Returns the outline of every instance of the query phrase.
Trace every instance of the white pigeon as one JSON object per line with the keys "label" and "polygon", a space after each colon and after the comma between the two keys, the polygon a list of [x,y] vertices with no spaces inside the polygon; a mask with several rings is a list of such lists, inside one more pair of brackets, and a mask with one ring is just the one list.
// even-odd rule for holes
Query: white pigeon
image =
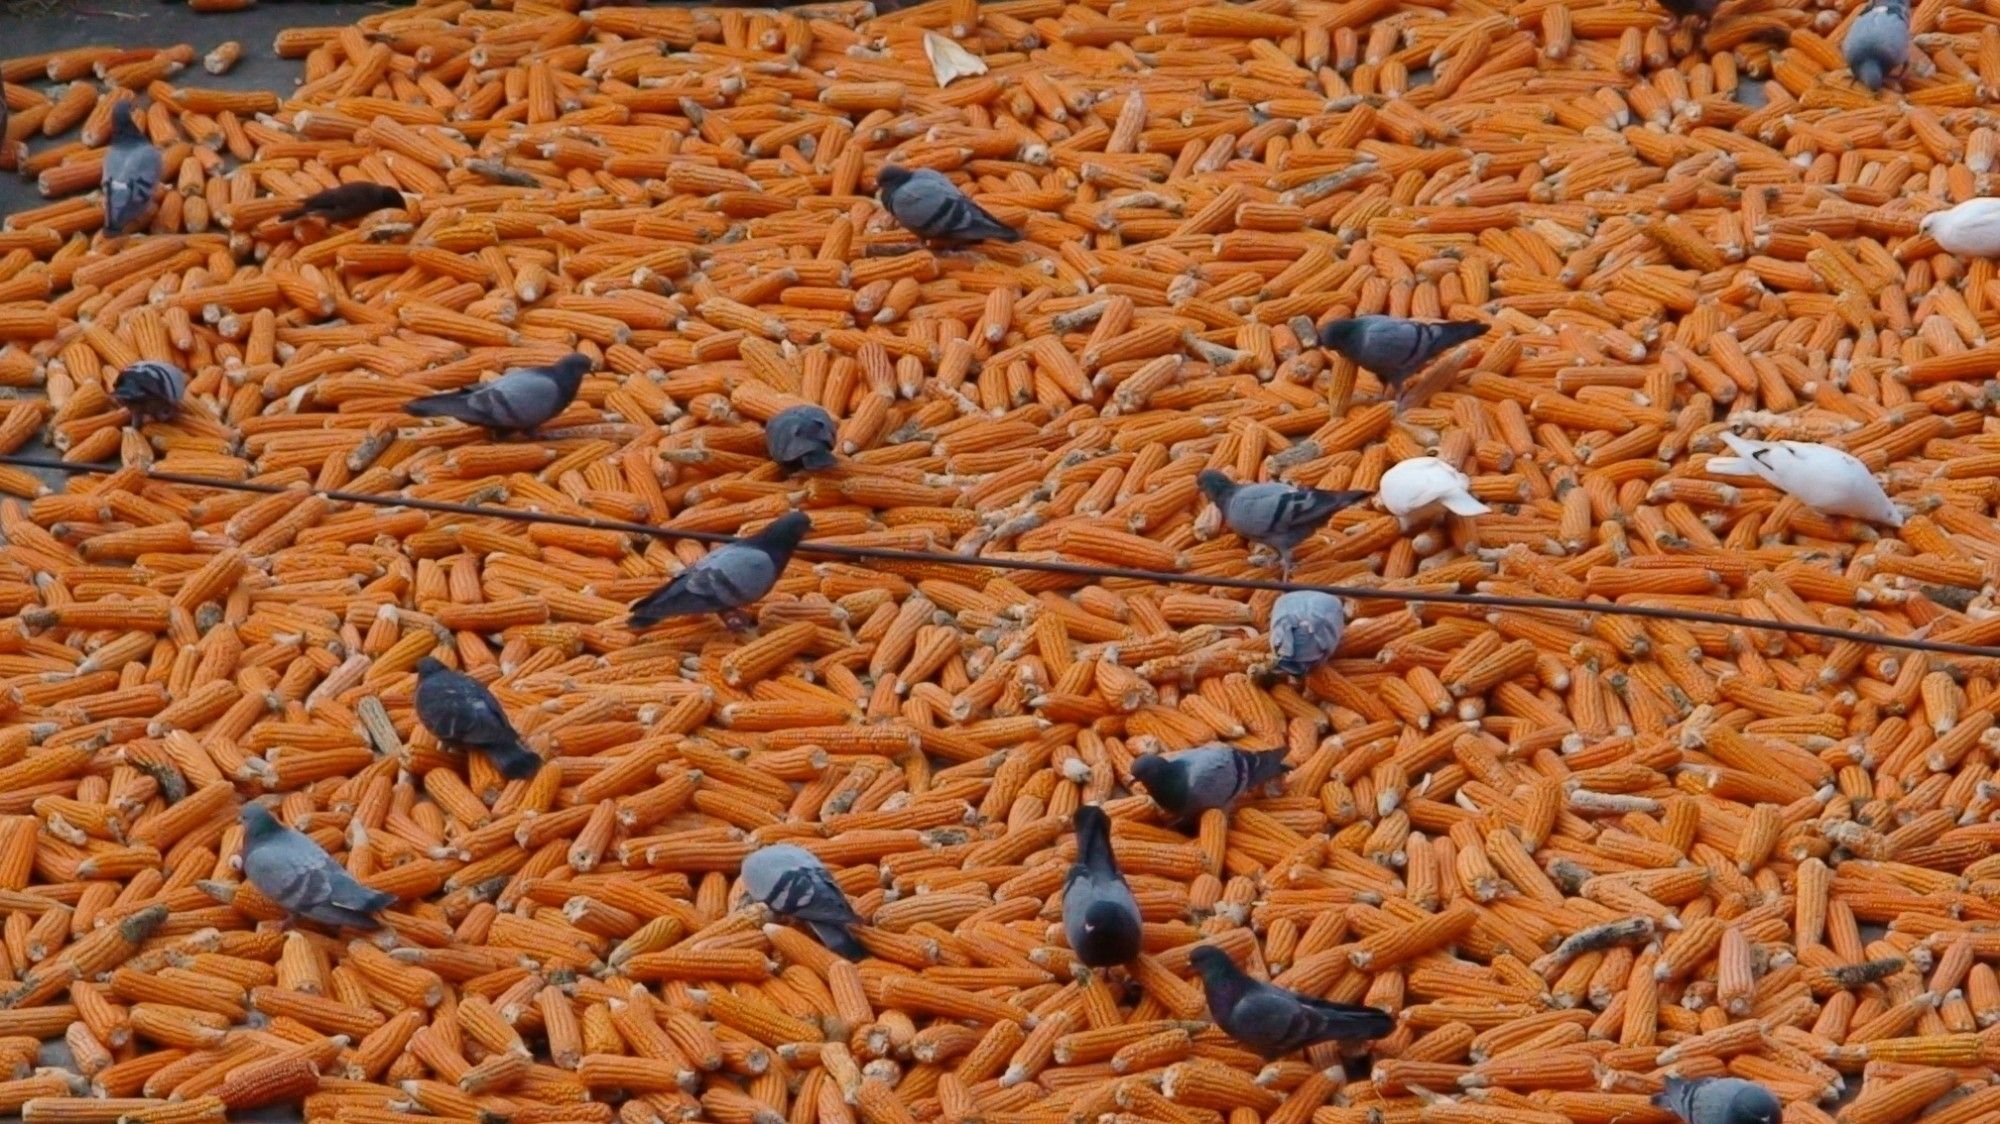
{"label": "white pigeon", "polygon": [[1919,231],[1930,234],[1940,248],[1949,253],[1984,257],[2000,256],[2000,198],[1987,197],[1971,199],[1946,210],[1929,213],[1920,220]]}
{"label": "white pigeon", "polygon": [[1823,514],[1848,516],[1901,527],[1905,519],[1864,463],[1850,454],[1830,446],[1796,441],[1755,441],[1725,431],[1719,436],[1738,456],[1710,458],[1704,470],[1717,475],[1755,475]]}
{"label": "white pigeon", "polygon": [[1475,498],[1469,491],[1470,477],[1437,457],[1425,456],[1402,461],[1386,471],[1377,485],[1377,496],[1386,510],[1397,517],[1406,530],[1420,517],[1440,506],[1457,515],[1471,516],[1490,512],[1490,508]]}

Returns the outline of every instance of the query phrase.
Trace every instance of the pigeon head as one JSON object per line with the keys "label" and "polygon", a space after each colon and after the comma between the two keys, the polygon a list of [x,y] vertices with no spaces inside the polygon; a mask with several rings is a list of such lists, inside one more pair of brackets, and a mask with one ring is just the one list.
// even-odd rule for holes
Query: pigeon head
{"label": "pigeon head", "polygon": [[1936,211],[1924,215],[1919,219],[1919,233],[1931,233],[1940,219],[1947,212],[1941,211]]}
{"label": "pigeon head", "polygon": [[1234,963],[1222,949],[1213,945],[1200,945],[1189,952],[1189,963],[1206,983],[1220,979],[1233,978],[1239,971]]}
{"label": "pigeon head", "polygon": [[1853,67],[1854,77],[1872,91],[1882,89],[1886,75],[1882,62],[1870,56],[1856,61]]}
{"label": "pigeon head", "polygon": [[1197,478],[1198,487],[1208,499],[1219,506],[1238,486],[1228,475],[1218,470],[1204,470]]}
{"label": "pigeon head", "polygon": [[566,388],[580,384],[582,377],[592,369],[593,363],[589,356],[579,353],[572,353],[565,356],[550,367],[550,371]]}
{"label": "pigeon head", "polygon": [[1157,754],[1145,754],[1134,759],[1131,768],[1133,778],[1144,784],[1156,802],[1166,807],[1179,804],[1185,796],[1186,782],[1183,770],[1177,768],[1164,756]]}
{"label": "pigeon head", "polygon": [[1330,321],[1319,329],[1318,335],[1321,346],[1338,349],[1350,343],[1357,335],[1362,323],[1358,318],[1344,318]]}
{"label": "pigeon head", "polygon": [[434,657],[427,656],[420,659],[417,663],[415,669],[420,678],[425,678],[446,670],[446,665]]}
{"label": "pigeon head", "polygon": [[793,511],[781,516],[768,525],[755,536],[765,547],[789,552],[799,544],[812,527],[811,519],[803,512]]}
{"label": "pigeon head", "polygon": [[112,389],[112,397],[121,404],[130,405],[147,401],[156,392],[146,377],[148,373],[138,364],[121,371],[115,379]]}
{"label": "pigeon head", "polygon": [[1783,1114],[1783,1105],[1769,1089],[1757,1084],[1751,1084],[1736,1091],[1731,1101],[1729,1119],[1735,1124],[1779,1124]]}
{"label": "pigeon head", "polygon": [[913,174],[910,170],[894,165],[884,165],[877,173],[876,178],[879,191],[885,201],[910,180]]}
{"label": "pigeon head", "polygon": [[247,840],[256,840],[270,837],[284,830],[271,811],[265,804],[253,801],[242,806],[239,813],[240,819],[245,828]]}
{"label": "pigeon head", "polygon": [[145,135],[139,125],[131,103],[127,102],[114,107],[111,117],[111,140],[116,141],[128,141],[145,139]]}

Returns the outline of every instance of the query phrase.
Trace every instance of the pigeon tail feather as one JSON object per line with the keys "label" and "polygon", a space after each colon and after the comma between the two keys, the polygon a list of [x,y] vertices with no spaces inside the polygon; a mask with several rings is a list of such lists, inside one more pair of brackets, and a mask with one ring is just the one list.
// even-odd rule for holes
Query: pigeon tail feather
{"label": "pigeon tail feather", "polygon": [[859,961],[867,955],[865,948],[847,926],[824,922],[809,922],[809,927],[822,944],[830,950],[851,961]]}
{"label": "pigeon tail feather", "polygon": [[405,405],[404,412],[409,415],[419,417],[458,417],[452,410],[466,401],[471,388],[445,392],[413,400]]}
{"label": "pigeon tail feather", "polygon": [[540,757],[521,743],[517,737],[511,743],[495,746],[481,747],[482,751],[493,764],[502,776],[510,780],[526,780],[537,774],[543,762]]}
{"label": "pigeon tail feather", "polygon": [[1443,498],[1442,502],[1446,509],[1454,514],[1462,516],[1471,516],[1489,513],[1492,509],[1467,492],[1461,489]]}

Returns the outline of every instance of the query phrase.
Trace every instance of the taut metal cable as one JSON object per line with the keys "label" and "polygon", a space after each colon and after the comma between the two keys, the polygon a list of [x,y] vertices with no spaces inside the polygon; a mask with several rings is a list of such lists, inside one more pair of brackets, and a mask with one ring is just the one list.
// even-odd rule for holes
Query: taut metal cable
{"label": "taut metal cable", "polygon": [[[1315,591],[1346,598],[1617,615],[1797,634],[1937,654],[2000,659],[2000,648],[1915,637],[1897,637],[1817,624],[1766,620],[1723,613],[1611,602],[1525,597],[1500,594],[1416,591],[1362,586],[1318,585],[1281,580],[1181,573],[1027,558],[999,558],[805,541],[797,549],[798,553],[856,561],[879,561],[1038,572],[1093,579],[1116,578],[1162,584],[1282,592]],[[142,468],[145,479],[169,484],[270,495],[316,496],[330,501],[586,529],[717,544],[737,542],[739,536],[617,521],[390,495],[220,479]],[[124,466],[74,462],[0,454],[0,465],[70,475],[109,474],[126,470]]]}

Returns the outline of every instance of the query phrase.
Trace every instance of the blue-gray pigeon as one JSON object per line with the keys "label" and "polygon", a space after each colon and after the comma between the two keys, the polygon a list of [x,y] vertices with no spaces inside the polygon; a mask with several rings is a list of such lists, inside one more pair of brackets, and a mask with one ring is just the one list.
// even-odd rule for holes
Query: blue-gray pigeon
{"label": "blue-gray pigeon", "polygon": [[782,515],[755,534],[713,550],[650,595],[633,604],[630,619],[634,627],[648,627],[670,617],[714,613],[733,619],[738,612],[768,594],[784,571],[793,552],[812,526],[809,516],[795,510]]}
{"label": "blue-gray pigeon", "polygon": [[1197,476],[1198,486],[1220,512],[1224,524],[1239,535],[1273,549],[1277,553],[1281,574],[1288,578],[1293,565],[1292,551],[1339,511],[1370,498],[1371,491],[1333,491],[1278,482],[1238,484],[1221,471],[1208,469]]}
{"label": "blue-gray pigeon", "polygon": [[240,817],[246,831],[242,858],[244,877],[264,895],[294,915],[327,925],[372,930],[381,926],[372,915],[396,902],[394,895],[364,887],[311,838],[280,823],[263,803],[244,804]]}
{"label": "blue-gray pigeon", "polygon": [[129,411],[135,424],[143,425],[146,421],[167,421],[177,416],[187,385],[187,376],[175,365],[156,361],[140,361],[121,370],[113,384],[112,397]]}
{"label": "blue-gray pigeon", "polygon": [[792,844],[774,844],[761,847],[746,857],[741,867],[741,882],[749,897],[769,907],[776,915],[805,924],[825,947],[853,961],[865,957],[865,950],[849,927],[863,922],[826,865],[808,850]]}
{"label": "blue-gray pigeon", "polygon": [[1691,1079],[1668,1077],[1663,1091],[1652,1098],[1653,1105],[1672,1112],[1688,1124],[1781,1124],[1783,1105],[1770,1090],[1753,1081],[1732,1077],[1710,1077]]}
{"label": "blue-gray pigeon", "polygon": [[529,433],[563,412],[574,399],[593,362],[581,353],[571,353],[549,367],[511,369],[492,381],[413,400],[404,406],[405,413],[419,417],[450,417],[500,433]]}
{"label": "blue-gray pigeon", "polygon": [[103,159],[101,180],[104,226],[109,233],[121,234],[146,216],[163,173],[163,156],[141,129],[128,106],[120,105],[112,112],[112,135]]}
{"label": "blue-gray pigeon", "polygon": [[836,425],[830,414],[820,406],[808,403],[790,407],[772,416],[765,426],[766,447],[771,459],[789,473],[804,471],[822,471],[836,466],[833,448],[836,437]]}
{"label": "blue-gray pigeon", "polygon": [[1342,355],[1377,376],[1391,393],[1413,374],[1423,369],[1434,357],[1453,346],[1485,334],[1488,326],[1475,321],[1424,322],[1384,315],[1368,315],[1330,321],[1320,329],[1320,344]]}
{"label": "blue-gray pigeon", "polygon": [[1146,754],[1133,759],[1132,776],[1146,786],[1147,795],[1182,827],[1192,826],[1210,808],[1227,809],[1238,799],[1281,775],[1285,770],[1285,748],[1259,752],[1241,750],[1221,744],[1210,744],[1170,755]]}
{"label": "blue-gray pigeon", "polygon": [[890,165],[876,173],[882,204],[899,224],[926,239],[952,244],[964,244],[987,240],[1015,242],[1023,235],[983,209],[941,173],[929,168],[912,170]]}

